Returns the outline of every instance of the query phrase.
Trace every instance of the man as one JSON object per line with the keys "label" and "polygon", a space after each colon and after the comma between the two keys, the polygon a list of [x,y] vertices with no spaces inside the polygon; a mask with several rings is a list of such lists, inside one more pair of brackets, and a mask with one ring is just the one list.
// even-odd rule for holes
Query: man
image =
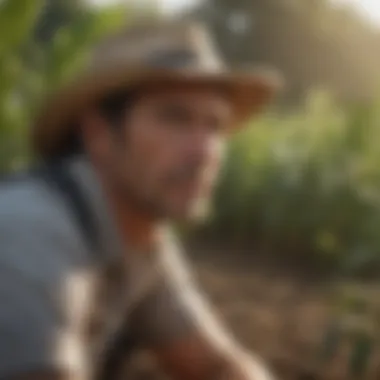
{"label": "man", "polygon": [[71,83],[48,100],[33,129],[33,145],[43,164],[65,168],[91,211],[95,246],[88,245],[67,199],[55,186],[37,175],[7,184],[0,193],[0,379],[13,380],[82,380],[96,378],[114,342],[127,331],[134,340],[154,354],[163,370],[173,379],[204,379],[262,380],[271,378],[261,364],[255,360],[226,333],[196,289],[168,227],[169,222],[194,218],[203,214],[219,168],[227,135],[266,104],[276,85],[270,78],[249,73],[237,74],[228,73],[217,58],[205,31],[198,25],[172,22],[133,27],[107,39],[99,46],[89,67]]}

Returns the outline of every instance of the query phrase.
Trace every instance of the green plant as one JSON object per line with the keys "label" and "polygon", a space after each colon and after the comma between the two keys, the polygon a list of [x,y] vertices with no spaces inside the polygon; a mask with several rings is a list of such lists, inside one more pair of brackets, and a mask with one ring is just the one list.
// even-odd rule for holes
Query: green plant
{"label": "green plant", "polygon": [[317,93],[311,96],[303,109],[281,114],[269,113],[253,123],[249,128],[233,138],[229,150],[229,154],[215,198],[213,214],[208,227],[224,238],[253,242],[261,248],[283,255],[287,255],[350,273],[376,268],[380,261],[380,243],[378,229],[380,222],[380,180],[378,167],[380,160],[380,151],[378,147],[380,139],[380,117],[377,104],[358,105],[345,109],[335,104],[331,98],[322,93]]}
{"label": "green plant", "polygon": [[343,283],[336,288],[331,301],[332,313],[330,322],[327,326],[321,342],[317,364],[318,367],[323,367],[330,364],[347,347],[349,352],[346,364],[346,372],[350,379],[365,379],[369,374],[371,362],[378,348],[380,341],[380,326],[378,317],[380,310],[378,301],[378,288],[373,286],[356,285]]}
{"label": "green plant", "polygon": [[107,32],[119,27],[127,21],[126,10],[120,6],[97,10],[88,10],[80,12],[69,23],[58,27],[50,42],[45,41],[41,42],[36,39],[34,31],[44,6],[44,0],[3,0],[0,4],[0,172],[6,172],[27,164],[31,158],[28,147],[28,132],[40,102],[60,85],[70,79],[79,69],[88,56],[89,47]]}

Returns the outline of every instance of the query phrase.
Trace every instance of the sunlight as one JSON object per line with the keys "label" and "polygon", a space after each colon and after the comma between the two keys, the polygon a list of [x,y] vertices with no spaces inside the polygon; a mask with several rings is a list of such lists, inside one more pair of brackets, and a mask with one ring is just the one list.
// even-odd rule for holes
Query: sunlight
{"label": "sunlight", "polygon": [[[353,8],[363,17],[368,21],[373,24],[380,27],[380,0],[330,0],[333,4],[340,5],[347,5]],[[161,9],[167,12],[172,13],[187,7],[200,1],[201,0],[85,0],[92,4],[100,6],[108,5],[114,3],[129,3],[140,3],[144,2],[147,3],[151,2],[159,5]]]}
{"label": "sunlight", "polygon": [[140,3],[144,3],[148,4],[150,3],[159,5],[162,10],[169,13],[175,12],[197,3],[200,0],[85,0],[93,5],[102,6],[118,3],[133,3],[137,4]]}
{"label": "sunlight", "polygon": [[380,26],[380,0],[330,0],[336,4],[346,4],[354,8],[359,13],[369,21],[377,26]]}

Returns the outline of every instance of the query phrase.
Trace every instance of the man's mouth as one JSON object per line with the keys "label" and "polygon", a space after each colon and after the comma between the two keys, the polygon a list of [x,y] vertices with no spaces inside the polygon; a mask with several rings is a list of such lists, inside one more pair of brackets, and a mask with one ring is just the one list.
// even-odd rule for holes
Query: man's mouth
{"label": "man's mouth", "polygon": [[209,195],[211,190],[211,184],[206,182],[203,180],[186,180],[188,181],[183,181],[178,187],[179,191],[184,194],[187,198],[200,198],[205,197]]}

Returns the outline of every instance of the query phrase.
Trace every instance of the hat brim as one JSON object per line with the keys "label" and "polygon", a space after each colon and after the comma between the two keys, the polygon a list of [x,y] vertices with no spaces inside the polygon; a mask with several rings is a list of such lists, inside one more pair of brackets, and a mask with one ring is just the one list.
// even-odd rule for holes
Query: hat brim
{"label": "hat brim", "polygon": [[46,100],[31,130],[32,148],[37,155],[43,158],[54,156],[69,135],[76,119],[80,112],[94,104],[107,94],[125,88],[138,88],[145,85],[160,84],[186,84],[215,87],[219,87],[227,90],[234,109],[234,129],[241,129],[247,120],[259,113],[271,101],[282,85],[280,77],[275,73],[262,72],[258,70],[247,72],[208,73],[192,71],[156,70],[139,68],[135,69],[127,68],[118,68],[102,73],[96,73],[77,79]]}

